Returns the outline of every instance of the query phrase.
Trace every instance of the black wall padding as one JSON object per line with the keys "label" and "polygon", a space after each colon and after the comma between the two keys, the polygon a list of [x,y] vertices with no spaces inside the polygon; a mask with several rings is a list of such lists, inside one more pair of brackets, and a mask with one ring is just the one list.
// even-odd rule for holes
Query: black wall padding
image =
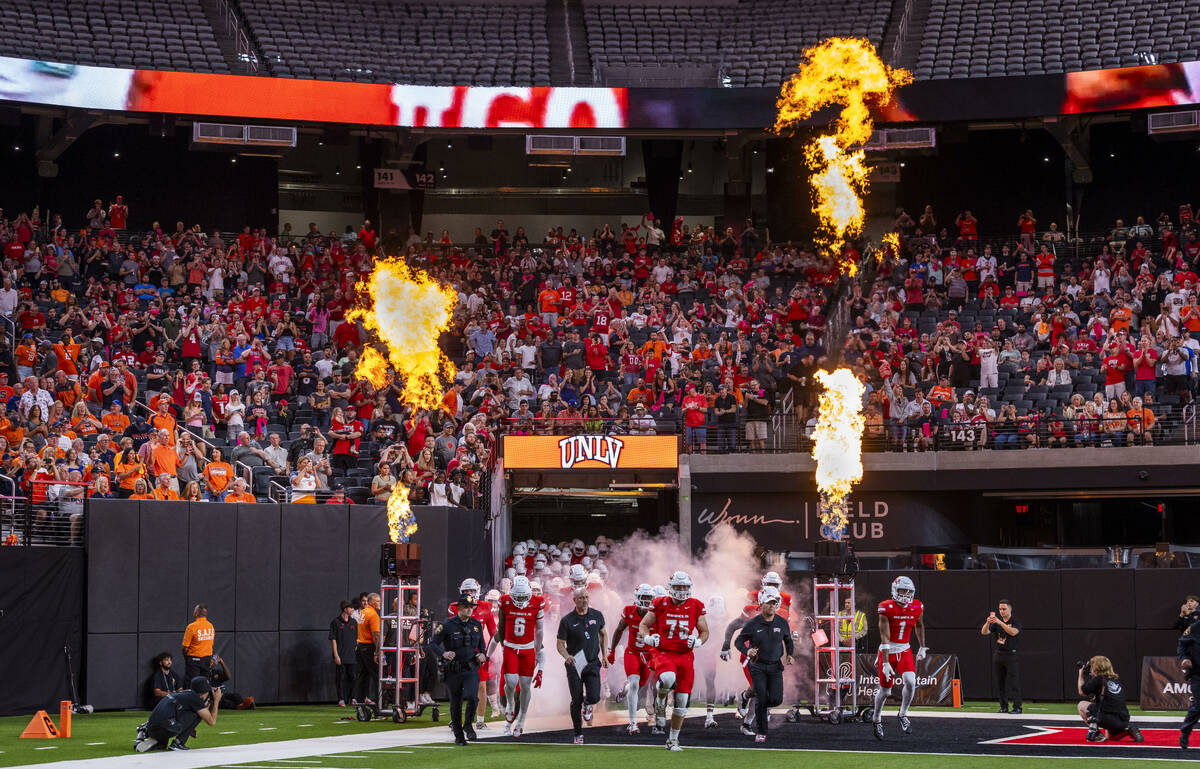
{"label": "black wall padding", "polygon": [[1063,626],[1061,594],[1061,572],[1047,571],[995,571],[989,573],[990,601],[986,606],[970,607],[976,611],[971,616],[980,628],[989,611],[995,610],[999,602],[1004,599],[1011,601],[1014,608],[1014,614],[1026,629],[1047,628],[1059,628]]}
{"label": "black wall padding", "polygon": [[257,702],[271,703],[279,701],[280,634],[276,632],[240,632],[235,635],[237,667],[233,670],[235,683],[234,690],[246,696],[254,696]]}
{"label": "black wall padding", "polygon": [[138,637],[135,632],[123,633],[89,634],[87,640],[87,659],[85,687],[83,695],[85,702],[98,709],[121,709],[138,706],[143,696],[139,689],[144,680],[138,658]]}
{"label": "black wall padding", "polygon": [[326,511],[322,505],[293,505],[282,517],[280,560],[281,564],[279,630],[297,630],[323,626],[336,613],[338,602],[347,596],[348,522],[346,513],[342,510]]}
{"label": "black wall padding", "polygon": [[[206,603],[216,631],[216,650],[233,670],[233,689],[264,703],[330,701],[334,692],[327,631],[342,598],[378,590],[380,545],[387,538],[386,511],[378,506],[169,503],[116,501],[97,503],[89,520],[89,605],[93,611],[88,631],[88,694],[108,708],[145,706],[151,659],[158,651],[170,651],[182,669],[179,644],[195,603]],[[437,616],[443,616],[449,594],[466,575],[489,581],[490,551],[482,513],[444,508],[416,508],[419,530],[414,540],[423,546],[423,581],[426,602]]]}
{"label": "black wall padding", "polygon": [[189,503],[189,546],[187,557],[189,570],[187,607],[192,607],[199,603],[207,604],[210,616],[230,626],[236,617],[235,587],[238,510],[235,504]]}
{"label": "black wall padding", "polygon": [[4,668],[4,682],[0,686],[0,715],[29,715],[38,709],[56,710],[59,700],[72,699],[64,646],[71,647],[75,676],[84,660],[83,645],[84,560],[82,551],[63,548],[0,547],[0,655]]}
{"label": "black wall padding", "polygon": [[188,517],[186,509],[172,502],[146,501],[141,504],[139,563],[138,629],[142,632],[181,631],[180,617],[190,617],[190,609],[187,605],[188,591]]}
{"label": "black wall padding", "polygon": [[138,628],[138,601],[133,599],[138,595],[138,578],[140,531],[140,518],[139,507],[124,500],[93,500],[89,503],[88,530],[87,630],[88,634],[132,632]]}
{"label": "black wall padding", "polygon": [[238,504],[236,580],[237,611],[235,626],[241,631],[276,631],[279,627],[280,564],[280,506],[266,504]]}
{"label": "black wall padding", "polygon": [[[278,668],[278,700],[286,702],[309,702],[329,699],[331,692],[335,691],[331,648],[327,630],[280,631],[278,638],[279,647]],[[327,623],[333,619],[336,613],[336,605],[330,610]],[[254,692],[240,692],[245,695]]]}
{"label": "black wall padding", "polygon": [[[1065,628],[1080,628],[1111,629],[1135,627],[1135,611],[1134,570],[1067,570],[1061,572],[1062,619],[1061,626]],[[1176,601],[1174,596],[1164,596],[1159,599],[1177,605],[1183,601],[1181,594]]]}

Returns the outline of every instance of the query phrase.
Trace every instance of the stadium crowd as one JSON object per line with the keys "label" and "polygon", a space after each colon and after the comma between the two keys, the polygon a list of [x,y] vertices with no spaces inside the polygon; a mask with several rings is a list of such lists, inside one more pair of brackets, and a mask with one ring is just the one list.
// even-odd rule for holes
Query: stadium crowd
{"label": "stadium crowd", "polygon": [[[840,260],[861,263],[861,279],[843,283],[834,259],[807,247],[766,241],[748,220],[739,231],[653,220],[584,234],[561,227],[535,239],[500,222],[468,244],[416,233],[379,235],[369,221],[356,232],[294,234],[288,223],[277,237],[248,226],[234,236],[183,224],[131,232],[128,206],[119,197],[107,206],[98,201],[71,229],[59,215],[42,222],[39,210],[0,220],[4,269],[0,313],[11,321],[14,345],[4,344],[0,361],[0,451],[5,473],[36,500],[115,495],[132,498],[249,501],[279,490],[297,501],[385,502],[400,482],[415,503],[478,505],[499,434],[680,432],[690,451],[764,451],[773,413],[811,429],[816,417],[813,372],[828,361],[831,340],[866,385],[867,448],[902,450],[1122,445],[1167,439],[1192,396],[1200,323],[1196,288],[1200,241],[1189,207],[1150,223],[1117,224],[1098,241],[1069,240],[1055,225],[1040,229],[1031,211],[1020,215],[1007,236],[989,239],[968,210],[947,227],[928,206],[918,220],[901,211],[895,222],[899,241],[863,257],[851,246]],[[377,390],[353,373],[367,336],[344,316],[357,300],[355,282],[380,254],[400,254],[460,292],[453,327],[441,341],[459,372],[438,410],[408,409],[394,384]],[[830,309],[843,318],[844,344],[828,334]]]}

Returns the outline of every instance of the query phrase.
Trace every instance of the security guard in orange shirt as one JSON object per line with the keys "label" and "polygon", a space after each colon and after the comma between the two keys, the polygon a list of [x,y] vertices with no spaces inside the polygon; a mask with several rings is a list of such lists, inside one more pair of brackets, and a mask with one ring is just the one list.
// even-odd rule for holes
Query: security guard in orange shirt
{"label": "security guard in orange shirt", "polygon": [[183,655],[186,661],[184,680],[190,680],[197,676],[207,676],[214,646],[215,630],[207,618],[207,605],[198,603],[193,612],[194,621],[186,627],[182,643]]}

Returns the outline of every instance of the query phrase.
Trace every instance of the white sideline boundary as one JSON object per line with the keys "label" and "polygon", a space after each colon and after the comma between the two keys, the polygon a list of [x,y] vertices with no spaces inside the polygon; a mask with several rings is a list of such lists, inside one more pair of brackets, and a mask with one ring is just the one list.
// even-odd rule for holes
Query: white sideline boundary
{"label": "white sideline boundary", "polygon": [[[78,759],[37,764],[37,769],[196,769],[235,764],[249,764],[256,767],[263,764],[290,763],[295,759],[317,756],[333,756],[396,748],[425,749],[453,749],[453,741],[446,722],[434,726],[355,734],[265,742],[244,745],[194,749],[180,752],[133,753],[131,732],[128,754],[100,758]],[[1006,716],[994,713],[970,712],[909,711],[912,718],[993,719],[1012,719],[1014,726],[1034,726],[1028,722],[1080,722],[1079,716],[1068,714],[1026,714]],[[535,718],[525,731],[527,735],[567,728],[561,718]],[[596,714],[595,727],[625,724],[625,711],[615,710]],[[1144,724],[1179,724],[1178,716],[1137,716],[1133,722]],[[787,708],[773,708],[772,722],[781,721]],[[502,724],[491,721],[487,738],[499,733]],[[802,711],[800,724],[812,717]],[[884,716],[894,715],[895,707],[889,707]],[[717,708],[718,714],[731,712],[730,708]],[[346,760],[359,763],[369,756]],[[703,718],[702,712],[692,718]],[[261,769],[282,769],[276,766]],[[295,764],[295,769],[306,769]]]}

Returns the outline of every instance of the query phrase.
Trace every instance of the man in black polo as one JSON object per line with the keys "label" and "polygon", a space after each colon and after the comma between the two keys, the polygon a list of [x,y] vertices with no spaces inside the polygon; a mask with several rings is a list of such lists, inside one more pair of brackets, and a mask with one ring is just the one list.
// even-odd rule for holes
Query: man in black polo
{"label": "man in black polo", "polygon": [[202,675],[191,679],[190,688],[171,693],[158,702],[146,723],[138,727],[135,751],[141,753],[153,749],[188,750],[186,743],[200,721],[215,727],[222,693],[220,689],[213,690],[208,679]]}
{"label": "man in black polo", "polygon": [[178,673],[173,670],[173,657],[169,652],[163,651],[154,658],[155,670],[152,686],[153,698],[155,704],[163,698],[172,693],[182,689],[182,682]]}
{"label": "man in black polo", "polygon": [[328,638],[331,643],[332,655],[335,666],[335,685],[339,707],[345,707],[347,699],[353,699],[354,687],[356,679],[356,663],[357,623],[352,614],[352,604],[344,599],[340,604],[339,614],[331,621]]}
{"label": "man in black polo", "polygon": [[586,720],[590,725],[594,705],[601,699],[600,669],[607,666],[607,632],[604,625],[604,617],[599,611],[589,608],[589,592],[585,589],[575,590],[573,597],[575,609],[562,617],[557,634],[557,651],[564,660],[571,697],[570,708],[575,744],[583,744],[582,722]]}
{"label": "man in black polo", "polygon": [[990,612],[981,629],[981,635],[991,636],[993,649],[992,659],[999,695],[1000,713],[1008,713],[1010,698],[1013,706],[1011,713],[1022,714],[1022,705],[1017,652],[1022,624],[1013,615],[1013,603],[1007,599],[1000,599],[996,612]]}
{"label": "man in black polo", "polygon": [[792,663],[793,641],[788,622],[776,614],[781,603],[781,595],[776,587],[768,586],[760,591],[760,613],[745,624],[734,643],[739,652],[748,658],[748,667],[755,695],[756,707],[755,742],[765,742],[768,725],[770,707],[779,705],[783,698],[783,666]]}

